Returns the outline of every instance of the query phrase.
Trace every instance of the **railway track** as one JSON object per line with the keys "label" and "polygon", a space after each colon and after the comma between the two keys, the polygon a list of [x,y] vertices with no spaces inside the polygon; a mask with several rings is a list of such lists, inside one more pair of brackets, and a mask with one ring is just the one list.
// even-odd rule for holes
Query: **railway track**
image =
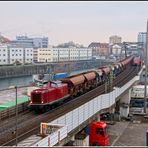
{"label": "railway track", "polygon": [[[40,121],[41,122],[49,122],[57,118],[74,109],[91,100],[99,95],[103,94],[105,90],[105,84],[102,85],[88,92],[86,96],[86,94],[84,94],[62,105],[61,106],[54,109],[53,110],[43,114],[39,115],[33,117],[33,115],[30,120],[29,117],[29,113],[27,118],[27,114],[26,117],[24,118],[25,120],[22,119],[23,117],[23,114],[20,118],[18,124],[18,141],[19,141],[34,133],[37,134],[39,130]],[[13,145],[15,141],[15,135],[16,137],[14,130],[15,132],[15,119],[14,117],[13,121],[8,121],[12,124],[5,125],[3,123],[3,128],[4,130],[0,136],[0,145]],[[114,86],[116,86],[121,87],[122,86],[133,77],[136,75],[136,69],[133,67],[129,67],[123,72],[114,80],[113,85]],[[109,91],[109,85],[107,88],[107,91]],[[124,76],[127,75],[127,77]],[[10,129],[6,130],[8,128]]]}
{"label": "railway track", "polygon": [[[14,128],[14,126],[16,123],[16,118],[14,117],[10,118],[12,119],[7,119],[0,122],[0,131],[1,135],[7,131],[9,131],[13,126]],[[26,110],[26,111],[19,114],[17,119],[17,123],[20,124],[26,121],[27,120],[29,119],[27,118],[34,118],[36,115],[32,112],[28,110]]]}

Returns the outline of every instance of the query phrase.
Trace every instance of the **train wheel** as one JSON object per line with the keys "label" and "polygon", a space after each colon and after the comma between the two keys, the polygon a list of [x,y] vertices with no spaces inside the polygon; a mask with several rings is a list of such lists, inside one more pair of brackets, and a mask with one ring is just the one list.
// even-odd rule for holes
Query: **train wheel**
{"label": "train wheel", "polygon": [[84,93],[81,91],[80,90],[79,95],[82,95]]}
{"label": "train wheel", "polygon": [[36,111],[34,112],[38,114],[41,113],[40,109],[36,107],[35,107],[34,111]]}
{"label": "train wheel", "polygon": [[94,142],[92,146],[99,146],[101,145],[97,142],[95,142],[95,144]]}
{"label": "train wheel", "polygon": [[44,106],[41,110],[40,108],[41,112],[41,113],[45,113],[46,111],[45,107]]}
{"label": "train wheel", "polygon": [[70,100],[74,99],[74,95],[71,95],[70,98]]}
{"label": "train wheel", "polygon": [[49,106],[45,106],[45,111],[46,113],[49,109]]}

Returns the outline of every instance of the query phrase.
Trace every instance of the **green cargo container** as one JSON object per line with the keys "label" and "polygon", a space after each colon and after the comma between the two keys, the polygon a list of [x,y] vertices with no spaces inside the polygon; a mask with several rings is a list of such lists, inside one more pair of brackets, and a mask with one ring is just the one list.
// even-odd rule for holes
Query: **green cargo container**
{"label": "green cargo container", "polygon": [[[13,100],[8,102],[0,105],[0,110],[2,110],[12,107],[16,105],[16,100],[15,99]],[[23,96],[22,98],[18,98],[17,100],[17,104],[25,103],[25,102],[29,101],[29,100],[28,96]]]}

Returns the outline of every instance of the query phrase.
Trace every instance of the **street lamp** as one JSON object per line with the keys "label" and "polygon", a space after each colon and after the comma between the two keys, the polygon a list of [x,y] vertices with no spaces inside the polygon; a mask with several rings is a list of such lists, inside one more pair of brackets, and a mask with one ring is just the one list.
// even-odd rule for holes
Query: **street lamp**
{"label": "street lamp", "polygon": [[17,86],[10,86],[9,88],[15,89],[15,96],[16,94],[15,102],[16,100],[15,105],[16,106],[15,109],[16,116],[15,120],[16,118],[15,122],[15,126],[16,140],[16,147],[17,145],[17,137],[18,137],[17,133],[18,135],[17,130],[17,121],[18,115],[18,111],[17,98]]}
{"label": "street lamp", "polygon": [[147,113],[147,109],[146,111],[147,105],[147,74],[148,60],[147,62],[148,54],[147,56],[148,52],[147,49],[148,51],[148,20],[147,22],[147,27],[146,25],[147,30],[146,37],[146,41],[145,54],[145,85],[144,98],[144,113]]}

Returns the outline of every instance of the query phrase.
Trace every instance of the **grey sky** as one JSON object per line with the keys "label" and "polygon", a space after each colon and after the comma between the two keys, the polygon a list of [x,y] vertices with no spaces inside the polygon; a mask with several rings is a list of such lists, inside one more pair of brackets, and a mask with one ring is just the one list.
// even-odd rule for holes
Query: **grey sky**
{"label": "grey sky", "polygon": [[2,35],[6,36],[11,39],[14,39],[16,35],[25,35],[25,33],[29,36],[49,36],[49,44],[54,45],[65,42],[69,41],[73,41],[77,43],[83,44],[87,46],[90,42],[94,41],[103,42],[108,42],[109,36],[114,35],[120,35],[124,41],[136,41],[138,32],[146,31],[146,22],[148,18],[148,2],[90,2],[92,1],[86,2],[53,2],[55,1],[49,2],[7,2],[0,2],[0,31]]}

